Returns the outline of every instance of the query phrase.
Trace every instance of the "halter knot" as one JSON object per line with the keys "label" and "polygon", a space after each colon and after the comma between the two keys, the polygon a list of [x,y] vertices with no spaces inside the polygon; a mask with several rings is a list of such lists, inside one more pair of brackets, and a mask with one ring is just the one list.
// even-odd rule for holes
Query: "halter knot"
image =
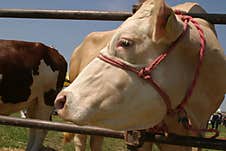
{"label": "halter knot", "polygon": [[181,20],[184,21],[189,21],[193,19],[191,16],[183,15],[182,17],[181,15]]}
{"label": "halter knot", "polygon": [[141,71],[138,71],[138,77],[139,77],[146,80],[148,79],[152,79],[151,78],[150,70],[146,67],[144,67],[139,70]]}

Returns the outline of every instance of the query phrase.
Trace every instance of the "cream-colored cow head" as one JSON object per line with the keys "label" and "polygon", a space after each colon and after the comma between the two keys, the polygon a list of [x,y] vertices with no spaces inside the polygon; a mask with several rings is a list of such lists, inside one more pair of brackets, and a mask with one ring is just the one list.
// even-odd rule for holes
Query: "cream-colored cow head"
{"label": "cream-colored cow head", "polygon": [[[167,111],[166,105],[159,93],[148,83],[140,78],[132,72],[123,70],[96,58],[82,71],[72,84],[61,92],[56,99],[55,105],[58,110],[58,114],[65,119],[80,125],[90,125],[120,130],[125,130],[149,128],[157,124],[164,119]],[[116,58],[121,60],[132,66],[143,67],[151,62],[171,45],[183,31],[184,24],[169,6],[167,6],[163,0],[147,0],[135,14],[124,22],[117,30],[112,39],[107,46],[101,52],[105,55],[111,58]],[[226,65],[222,51],[213,29],[204,20],[198,19],[205,33],[207,53],[202,68],[200,77],[193,94],[185,108],[190,115],[193,121],[199,121],[203,118],[206,119],[219,105],[225,92],[226,80],[223,81],[226,71]],[[173,109],[180,103],[192,81],[195,68],[197,63],[200,44],[199,41],[199,33],[193,24],[189,23],[189,29],[186,34],[180,42],[174,49],[167,59],[162,62],[152,73],[152,77],[169,96]],[[203,114],[196,114],[197,111],[194,107],[202,103],[202,98],[205,102]],[[211,68],[223,63],[223,69]],[[210,55],[214,55],[218,62],[215,63]],[[209,84],[214,87],[214,92],[206,85]],[[209,74],[209,68],[213,71]]]}

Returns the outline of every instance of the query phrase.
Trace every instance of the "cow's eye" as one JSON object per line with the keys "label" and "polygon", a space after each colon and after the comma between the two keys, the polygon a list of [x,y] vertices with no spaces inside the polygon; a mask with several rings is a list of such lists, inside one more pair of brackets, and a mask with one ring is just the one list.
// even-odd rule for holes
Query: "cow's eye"
{"label": "cow's eye", "polygon": [[124,39],[120,39],[117,46],[120,47],[127,48],[132,46],[133,45],[133,41],[132,40]]}

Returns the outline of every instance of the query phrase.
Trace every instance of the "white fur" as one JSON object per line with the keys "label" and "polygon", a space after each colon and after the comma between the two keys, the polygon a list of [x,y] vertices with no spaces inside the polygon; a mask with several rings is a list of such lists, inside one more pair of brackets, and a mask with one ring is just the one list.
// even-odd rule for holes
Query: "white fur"
{"label": "white fur", "polygon": [[38,96],[41,97],[43,97],[44,92],[45,92],[51,89],[56,88],[58,73],[59,75],[59,71],[52,71],[51,67],[45,64],[44,60],[41,60],[41,62],[39,66],[39,71],[38,69],[39,74],[37,75],[33,75],[33,83],[31,87],[31,91],[34,92],[35,96],[33,95],[32,94],[29,98],[29,100],[34,98]]}

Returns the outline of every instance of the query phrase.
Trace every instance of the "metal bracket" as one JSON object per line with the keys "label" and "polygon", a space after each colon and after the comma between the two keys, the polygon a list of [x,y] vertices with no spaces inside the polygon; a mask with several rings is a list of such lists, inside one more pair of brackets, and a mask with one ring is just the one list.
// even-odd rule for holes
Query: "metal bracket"
{"label": "metal bracket", "polygon": [[143,143],[144,145],[144,142],[145,132],[146,134],[145,130],[136,130],[132,131],[126,131],[124,134],[124,139],[127,146],[127,149],[131,151],[135,151],[139,148],[142,147]]}

